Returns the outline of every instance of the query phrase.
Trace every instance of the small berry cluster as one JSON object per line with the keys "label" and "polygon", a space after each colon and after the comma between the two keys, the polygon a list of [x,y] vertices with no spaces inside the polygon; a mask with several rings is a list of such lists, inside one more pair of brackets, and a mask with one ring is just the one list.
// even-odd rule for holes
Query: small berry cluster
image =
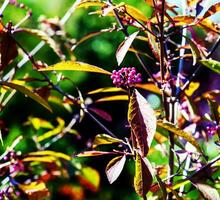
{"label": "small berry cluster", "polygon": [[211,136],[213,136],[214,135],[216,131],[220,130],[220,126],[219,125],[215,125],[213,126],[208,126],[206,127],[207,133]]}
{"label": "small berry cluster", "polygon": [[112,81],[113,79],[113,83],[116,87],[127,86],[125,87],[130,87],[137,83],[140,83],[142,81],[141,76],[141,74],[136,72],[136,69],[134,67],[130,68],[124,67],[117,71],[115,70],[113,70],[111,77]]}

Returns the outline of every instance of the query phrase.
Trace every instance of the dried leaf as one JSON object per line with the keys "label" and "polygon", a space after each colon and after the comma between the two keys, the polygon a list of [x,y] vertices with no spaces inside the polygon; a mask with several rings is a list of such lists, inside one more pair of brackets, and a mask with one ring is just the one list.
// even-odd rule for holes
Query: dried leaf
{"label": "dried leaf", "polygon": [[143,158],[137,153],[136,155],[135,170],[134,184],[135,190],[138,195],[142,197],[145,197],[148,191],[150,190],[152,182],[153,182],[153,175],[152,168],[147,158]]}
{"label": "dried leaf", "polygon": [[123,156],[119,156],[112,159],[108,164],[105,171],[106,171],[106,173],[108,180],[110,183],[111,185],[116,179],[117,181],[117,179],[121,173],[124,167],[124,165],[126,161],[126,157],[125,155]]}
{"label": "dried leaf", "polygon": [[49,196],[49,192],[47,188],[46,187],[45,183],[41,182],[32,182],[29,184],[20,184],[18,185],[19,189],[20,189],[27,195],[29,200],[43,200],[47,197]]}
{"label": "dried leaf", "polygon": [[220,198],[219,194],[217,190],[217,189],[214,188],[206,184],[200,183],[198,183],[192,182],[195,187],[200,191],[206,200],[219,200]]}
{"label": "dried leaf", "polygon": [[97,100],[96,101],[96,102],[100,102],[113,101],[117,101],[126,100],[127,102],[128,98],[128,95],[113,95],[115,96],[110,96],[101,98]]}
{"label": "dried leaf", "polygon": [[1,85],[5,85],[6,86],[14,89],[26,95],[34,100],[40,104],[51,112],[52,112],[52,110],[50,106],[47,102],[46,100],[45,100],[37,94],[33,92],[24,86],[20,85],[10,82],[0,82]]}
{"label": "dried leaf", "polygon": [[87,72],[100,73],[108,75],[111,75],[111,73],[101,68],[97,67],[96,66],[81,62],[68,61],[64,61],[48,67],[47,68],[39,69],[39,71],[61,71],[83,71]]}
{"label": "dried leaf", "polygon": [[117,143],[122,143],[123,141],[117,138],[112,137],[106,134],[99,134],[98,136],[97,134],[93,143],[93,148],[95,148],[100,145],[110,144]]}
{"label": "dried leaf", "polygon": [[203,19],[204,19],[211,16],[211,15],[215,14],[220,11],[220,2],[217,3],[213,5],[209,8],[208,9],[205,13],[204,12]]}
{"label": "dried leaf", "polygon": [[144,157],[146,156],[148,152],[155,133],[156,131],[156,116],[153,110],[144,97],[135,89],[134,90],[130,99],[128,113],[128,120],[130,124],[131,128],[136,140],[138,147],[141,151],[141,156]]}
{"label": "dried leaf", "polygon": [[91,157],[96,156],[100,156],[104,155],[117,154],[116,152],[112,152],[98,151],[92,150],[94,151],[85,151],[76,155],[78,157],[90,157],[93,156]]}
{"label": "dried leaf", "polygon": [[197,141],[193,136],[186,132],[181,129],[180,129],[176,127],[170,123],[166,122],[163,122],[159,120],[158,119],[157,126],[163,128],[168,131],[172,132],[173,134],[181,137],[187,141],[188,142],[192,144],[199,152],[203,154],[203,152]]}
{"label": "dried leaf", "polygon": [[119,46],[116,53],[116,57],[118,65],[120,65],[124,59],[124,58],[126,55],[129,49],[137,35],[138,35],[139,31],[138,31],[136,32],[135,32],[125,39]]}
{"label": "dried leaf", "polygon": [[209,59],[204,60],[206,59],[202,60],[201,59],[200,63],[205,66],[212,70],[213,71],[219,74],[220,74],[220,62],[215,60]]}

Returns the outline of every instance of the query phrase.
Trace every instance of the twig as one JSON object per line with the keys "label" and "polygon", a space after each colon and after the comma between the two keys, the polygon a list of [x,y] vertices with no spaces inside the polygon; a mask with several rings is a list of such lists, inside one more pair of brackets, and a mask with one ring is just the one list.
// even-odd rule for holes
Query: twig
{"label": "twig", "polygon": [[86,109],[84,109],[84,112],[88,114],[88,116],[92,119],[105,131],[111,136],[115,138],[118,138],[116,135],[105,126],[103,125],[105,124],[103,124],[91,113]]}
{"label": "twig", "polygon": [[[180,96],[186,89],[192,81],[196,76],[200,70],[201,70],[202,66],[200,63],[197,67],[195,65],[196,69],[195,70],[191,75],[189,79],[183,86],[176,96],[177,100]],[[211,57],[220,44],[220,36],[218,40],[219,41],[217,41],[206,58],[207,59],[211,58]]]}
{"label": "twig", "polygon": [[[137,58],[139,62],[148,75],[154,82],[157,86],[161,86],[160,85],[154,76],[153,76],[151,71],[146,67],[142,58],[138,53],[135,53],[135,55]],[[125,26],[122,22],[119,16],[117,9],[113,9],[114,14],[116,19],[118,23],[121,28],[121,29],[126,37],[129,37],[129,34],[126,27]],[[114,5],[113,4],[111,0],[108,0],[108,2],[110,5]],[[130,46],[135,49],[135,46],[133,45]]]}

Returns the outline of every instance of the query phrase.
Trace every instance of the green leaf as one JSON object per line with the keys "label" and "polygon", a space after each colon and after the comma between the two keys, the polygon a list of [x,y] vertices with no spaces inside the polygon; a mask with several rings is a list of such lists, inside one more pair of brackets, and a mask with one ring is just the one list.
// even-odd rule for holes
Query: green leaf
{"label": "green leaf", "polygon": [[100,134],[96,136],[94,141],[93,144],[93,148],[95,148],[100,145],[109,144],[118,143],[122,143],[123,141],[117,138],[111,137],[110,135],[104,134]]}
{"label": "green leaf", "polygon": [[175,135],[179,136],[186,140],[188,142],[192,144],[199,152],[203,154],[203,152],[197,141],[193,136],[186,132],[178,128],[172,124],[167,122],[163,122],[160,120],[157,121],[157,126],[171,132]]}
{"label": "green leaf", "polygon": [[206,184],[200,183],[198,183],[192,182],[195,187],[200,191],[206,200],[219,200],[220,198],[218,191],[214,188]]}
{"label": "green leaf", "polygon": [[111,74],[110,72],[96,66],[81,62],[73,61],[64,61],[48,67],[47,68],[39,69],[39,71],[83,71],[87,72],[100,73],[108,75],[112,75]]}
{"label": "green leaf", "polygon": [[117,179],[121,173],[124,167],[124,165],[126,161],[126,157],[125,155],[123,156],[119,156],[112,159],[108,164],[105,171],[107,176],[108,180],[110,183],[111,185],[116,179],[117,181]]}
{"label": "green leaf", "polygon": [[220,62],[215,60],[209,59],[205,59],[207,60],[201,60],[200,63],[205,66],[212,70],[213,71],[219,74],[220,74]]}
{"label": "green leaf", "polygon": [[50,106],[47,102],[47,101],[42,98],[42,97],[35,93],[30,90],[24,86],[20,85],[10,82],[1,82],[0,84],[1,84],[14,89],[26,95],[34,100],[40,104],[51,112],[52,112],[52,110]]}
{"label": "green leaf", "polygon": [[116,53],[116,57],[118,65],[120,65],[124,59],[124,58],[126,55],[129,49],[137,35],[138,35],[139,31],[138,31],[136,32],[135,32],[125,39],[119,46]]}
{"label": "green leaf", "polygon": [[136,143],[137,141],[137,147],[141,150],[141,154],[144,158],[146,156],[148,152],[155,133],[156,131],[156,116],[153,109],[151,107],[146,100],[135,88],[130,98],[128,113],[128,120],[130,124],[133,133],[135,137]]}
{"label": "green leaf", "polygon": [[152,168],[147,158],[142,158],[138,152],[136,155],[135,167],[135,171],[134,184],[135,190],[138,195],[142,197],[145,197],[147,193],[150,189],[151,185],[153,181],[153,175]]}

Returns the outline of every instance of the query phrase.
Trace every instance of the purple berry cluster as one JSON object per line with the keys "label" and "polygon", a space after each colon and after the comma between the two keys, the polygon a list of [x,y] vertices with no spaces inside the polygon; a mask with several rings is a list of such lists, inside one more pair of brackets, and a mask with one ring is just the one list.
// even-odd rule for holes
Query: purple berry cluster
{"label": "purple berry cluster", "polygon": [[130,68],[124,67],[117,71],[115,70],[113,70],[111,77],[112,81],[113,79],[113,84],[117,87],[121,87],[123,86],[130,87],[137,83],[140,83],[142,81],[141,76],[141,74],[136,72],[136,69],[134,67]]}
{"label": "purple berry cluster", "polygon": [[206,127],[207,133],[211,136],[213,136],[214,135],[216,131],[220,130],[220,126],[219,125],[215,125],[213,126],[208,126]]}

